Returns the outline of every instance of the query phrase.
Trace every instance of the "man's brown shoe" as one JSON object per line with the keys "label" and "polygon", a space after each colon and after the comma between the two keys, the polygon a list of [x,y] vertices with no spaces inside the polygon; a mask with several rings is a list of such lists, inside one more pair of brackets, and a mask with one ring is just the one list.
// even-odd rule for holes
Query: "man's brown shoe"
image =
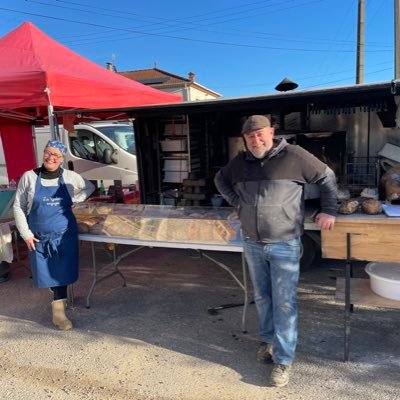
{"label": "man's brown shoe", "polygon": [[273,363],[272,354],[272,345],[269,343],[261,342],[258,349],[257,354],[257,360],[262,363],[266,364],[270,364]]}
{"label": "man's brown shoe", "polygon": [[289,381],[289,372],[291,368],[291,365],[275,364],[274,363],[270,376],[270,382],[272,386],[277,387],[283,387],[287,385]]}

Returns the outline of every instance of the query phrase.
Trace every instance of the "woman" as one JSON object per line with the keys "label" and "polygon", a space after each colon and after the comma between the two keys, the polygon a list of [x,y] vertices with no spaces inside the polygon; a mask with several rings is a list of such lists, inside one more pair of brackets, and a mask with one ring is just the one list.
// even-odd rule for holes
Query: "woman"
{"label": "woman", "polygon": [[53,323],[61,330],[67,330],[72,328],[72,324],[65,314],[67,291],[67,285],[74,283],[78,278],[78,236],[76,220],[72,212],[73,203],[84,201],[94,190],[94,184],[72,171],[61,168],[67,148],[64,144],[58,141],[48,141],[44,151],[42,167],[25,172],[19,182],[14,205],[14,213],[16,225],[29,250],[29,257],[32,269],[32,276],[35,286],[39,288],[51,288],[54,295],[52,306]]}

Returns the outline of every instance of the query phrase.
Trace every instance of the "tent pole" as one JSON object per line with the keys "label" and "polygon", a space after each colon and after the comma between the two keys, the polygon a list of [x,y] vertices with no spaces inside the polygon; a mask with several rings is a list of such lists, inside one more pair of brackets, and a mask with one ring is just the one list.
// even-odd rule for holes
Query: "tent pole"
{"label": "tent pole", "polygon": [[58,139],[56,133],[56,131],[54,121],[54,116],[53,112],[54,110],[52,105],[48,105],[48,111],[49,123],[50,129],[51,139],[54,140]]}

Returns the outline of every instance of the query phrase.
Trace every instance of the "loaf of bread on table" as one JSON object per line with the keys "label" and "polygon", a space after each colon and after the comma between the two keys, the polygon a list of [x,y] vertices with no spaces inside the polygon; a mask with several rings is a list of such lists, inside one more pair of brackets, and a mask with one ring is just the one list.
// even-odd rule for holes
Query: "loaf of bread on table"
{"label": "loaf of bread on table", "polygon": [[350,214],[354,213],[359,209],[360,205],[360,201],[357,199],[347,199],[349,200],[344,200],[340,205],[338,211],[338,213],[343,214]]}
{"label": "loaf of bread on table", "polygon": [[382,206],[380,201],[379,200],[371,199],[367,199],[362,202],[361,207],[362,211],[367,214],[371,215],[380,214],[382,211]]}

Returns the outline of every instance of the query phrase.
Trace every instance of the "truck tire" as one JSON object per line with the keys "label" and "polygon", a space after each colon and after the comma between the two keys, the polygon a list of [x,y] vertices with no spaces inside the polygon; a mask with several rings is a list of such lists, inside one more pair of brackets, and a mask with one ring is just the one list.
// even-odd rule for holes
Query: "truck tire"
{"label": "truck tire", "polygon": [[312,237],[306,233],[304,233],[301,238],[301,247],[300,270],[302,271],[306,271],[317,265],[318,262],[321,258],[320,242],[319,242],[317,237]]}

